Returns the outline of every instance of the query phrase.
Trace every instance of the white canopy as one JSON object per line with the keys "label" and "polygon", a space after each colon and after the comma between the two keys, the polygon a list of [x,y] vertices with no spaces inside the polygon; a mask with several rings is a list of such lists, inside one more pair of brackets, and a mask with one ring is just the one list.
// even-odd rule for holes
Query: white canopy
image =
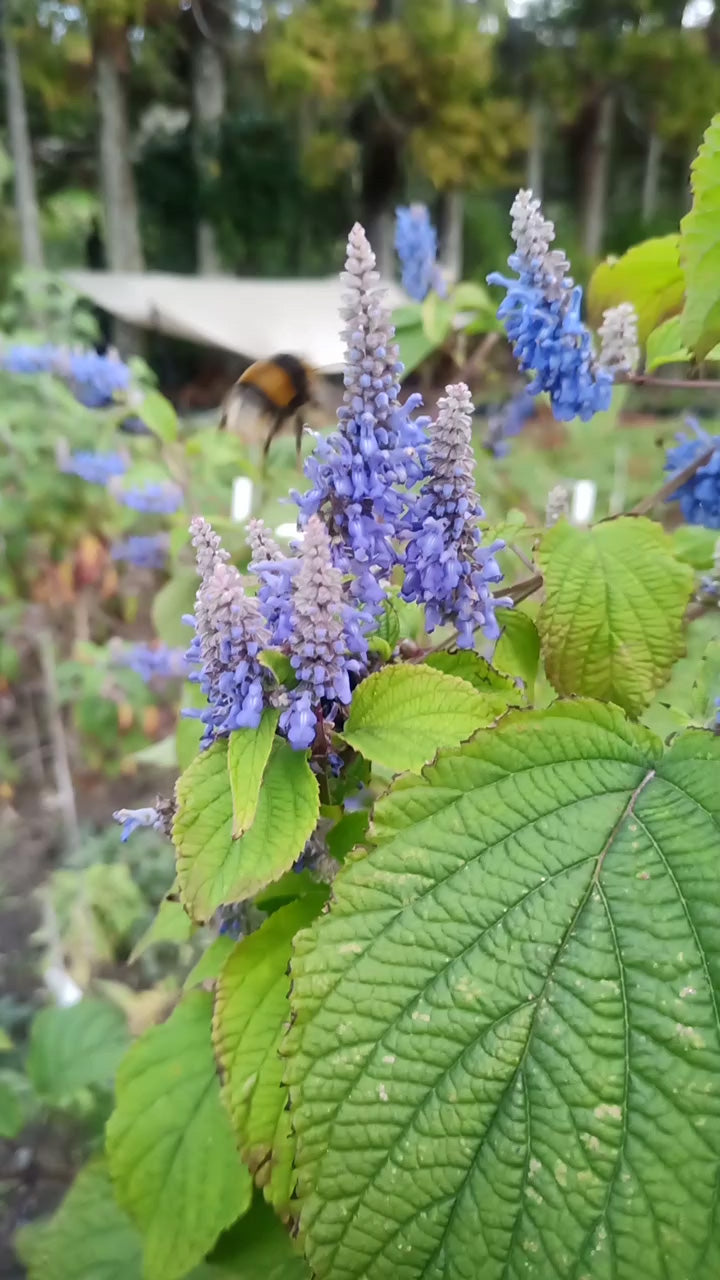
{"label": "white canopy", "polygon": [[[340,311],[343,287],[338,278],[299,280],[268,280],[227,277],[203,277],[162,273],[125,273],[70,271],[64,277],[78,292],[115,317],[136,326],[234,352],[252,361],[282,352],[295,353],[326,373],[341,370],[343,358]],[[405,304],[409,301],[399,285],[385,285],[390,308]]]}

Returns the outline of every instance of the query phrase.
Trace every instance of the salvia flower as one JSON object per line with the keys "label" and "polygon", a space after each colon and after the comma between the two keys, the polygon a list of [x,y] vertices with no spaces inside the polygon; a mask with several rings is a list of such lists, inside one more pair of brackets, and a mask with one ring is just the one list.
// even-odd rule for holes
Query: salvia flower
{"label": "salvia flower", "polygon": [[161,569],[165,564],[169,549],[169,538],[165,533],[149,535],[132,535],[125,539],[114,542],[110,549],[112,559],[118,562],[130,563],[140,568],[149,569]]}
{"label": "salvia flower", "polygon": [[493,555],[505,545],[498,540],[483,548],[478,522],[484,514],[474,489],[474,459],[471,442],[472,401],[467,385],[460,383],[446,388],[447,395],[439,400],[438,418],[431,431],[429,454],[430,475],[421,488],[419,499],[411,515],[410,535],[405,554],[405,577],[402,593],[404,600],[424,605],[427,631],[431,632],[439,625],[452,623],[458,630],[457,647],[473,648],[475,631],[479,629],[491,640],[500,634],[494,611],[497,605],[509,605],[512,601],[492,598],[491,584],[499,582],[503,575]]}
{"label": "salvia flower", "polygon": [[279,724],[294,749],[303,750],[311,746],[316,736],[318,708],[330,709],[334,703],[346,707],[351,701],[350,677],[363,672],[368,651],[359,610],[344,601],[342,575],[332,562],[329,536],[321,520],[315,515],[308,522],[301,550],[299,566],[292,585],[291,633],[289,639],[290,659],[299,683],[289,694],[289,705],[281,715]]}
{"label": "salvia flower", "polygon": [[482,446],[496,458],[505,457],[509,451],[508,439],[520,434],[527,423],[535,414],[535,397],[525,388],[510,400],[498,411],[489,415],[487,432]]}
{"label": "salvia flower", "polygon": [[272,643],[281,647],[289,641],[292,627],[291,585],[300,560],[295,556],[286,556],[260,519],[251,519],[248,524],[248,534],[247,539],[251,552],[250,568],[259,580],[258,599],[265,619],[270,630]]}
{"label": "salvia flower", "polygon": [[487,278],[489,283],[502,285],[508,291],[498,310],[498,317],[503,319],[520,368],[535,375],[528,388],[531,394],[549,393],[553,414],[559,421],[569,421],[577,417],[588,421],[596,412],[609,409],[613,379],[611,370],[600,365],[595,356],[591,335],[581,318],[582,288],[575,285],[569,274],[569,263],[562,252],[550,247],[555,237],[554,224],[543,217],[539,201],[529,191],[520,190],[511,208],[512,222],[511,234],[517,248],[507,261],[518,274],[516,278],[494,273]]}
{"label": "salvia flower", "polygon": [[570,496],[566,486],[558,484],[549,491],[546,504],[545,523],[546,527],[553,527],[562,517],[567,517],[569,513]]}
{"label": "salvia flower", "polygon": [[102,408],[112,403],[119,393],[126,393],[130,386],[132,374],[129,367],[119,357],[116,353],[100,354],[93,350],[73,352],[69,354],[64,375],[77,400],[88,408]]}
{"label": "salvia flower", "polygon": [[184,678],[188,673],[188,669],[184,649],[169,647],[161,644],[157,645],[139,643],[123,648],[114,648],[111,655],[113,664],[134,670],[147,684],[156,679],[168,680]]}
{"label": "salvia flower", "polygon": [[711,529],[720,529],[720,436],[711,436],[702,429],[695,418],[687,416],[685,420],[692,433],[677,433],[676,438],[678,443],[667,451],[665,469],[671,476],[677,474],[693,463],[709,450],[713,450],[708,461],[703,465],[669,497],[668,501],[679,501],[684,520],[690,524],[702,525]]}
{"label": "salvia flower", "polygon": [[106,486],[110,480],[122,476],[127,469],[128,463],[127,459],[123,454],[113,452],[102,453],[85,450],[78,450],[69,454],[62,464],[60,469],[67,474],[74,474],[88,483]]}
{"label": "salvia flower", "polygon": [[638,333],[638,319],[634,306],[629,303],[623,303],[604,311],[602,323],[598,331],[600,345],[598,364],[613,375],[633,373],[637,367],[640,356]]}
{"label": "salvia flower", "polygon": [[128,392],[132,378],[130,367],[122,361],[116,351],[101,355],[94,350],[73,350],[48,344],[14,344],[5,350],[0,358],[0,363],[8,372],[27,374],[53,373],[65,381],[79,402],[90,408],[102,408],[112,403],[118,394]]}
{"label": "salvia flower", "polygon": [[394,543],[409,496],[408,491],[423,477],[427,419],[414,421],[411,415],[422,399],[414,394],[402,407],[398,401],[401,364],[382,290],[378,290],[374,256],[362,227],[357,223],[350,233],[346,266],[342,279],[346,289],[343,311],[346,350],[344,401],[338,412],[339,429],[325,440],[319,439],[304,468],[312,486],[305,495],[294,495],[300,509],[300,522],[303,527],[314,513],[320,514],[329,530],[334,562],[344,574],[352,574],[351,593],[372,612],[378,613],[385,597],[385,582],[398,560]]}
{"label": "salvia flower", "polygon": [[155,806],[139,809],[121,809],[113,813],[113,820],[123,825],[121,839],[124,844],[136,830],[141,827],[150,828],[166,833],[166,822],[163,814]]}
{"label": "salvia flower", "polygon": [[187,710],[183,714],[200,718],[205,726],[200,747],[207,747],[219,737],[226,736],[236,729],[258,727],[266,702],[264,691],[265,670],[259,660],[259,654],[268,645],[270,638],[257,600],[245,594],[240,575],[219,546],[217,538],[206,521],[198,518],[190,524],[202,578],[197,595],[194,619],[186,619],[195,625],[195,636],[186,656],[188,661],[201,667],[189,677],[199,684],[208,702],[207,710],[200,711]]}
{"label": "salvia flower", "polygon": [[3,368],[10,373],[25,374],[35,374],[53,371],[57,357],[57,348],[49,344],[36,345],[28,344],[13,344],[2,352],[1,361]]}
{"label": "salvia flower", "polygon": [[182,489],[178,485],[169,482],[148,482],[144,485],[125,488],[121,485],[112,486],[112,494],[120,504],[139,512],[157,514],[173,514],[182,506],[184,498]]}
{"label": "salvia flower", "polygon": [[402,284],[407,293],[418,302],[422,302],[432,288],[444,297],[445,287],[437,263],[437,235],[426,206],[419,202],[408,206],[399,206],[396,211],[395,247],[402,266]]}

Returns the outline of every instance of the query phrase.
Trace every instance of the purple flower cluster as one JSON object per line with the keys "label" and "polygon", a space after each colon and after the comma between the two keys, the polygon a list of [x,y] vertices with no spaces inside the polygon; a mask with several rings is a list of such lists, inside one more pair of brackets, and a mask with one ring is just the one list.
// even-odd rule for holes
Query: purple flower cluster
{"label": "purple flower cluster", "polygon": [[112,487],[112,494],[120,504],[139,512],[155,514],[173,514],[182,506],[184,499],[183,491],[178,485],[169,482],[148,482],[141,486],[135,486],[128,488],[118,485]]}
{"label": "purple flower cluster", "polygon": [[447,395],[440,399],[438,416],[431,433],[429,455],[430,475],[421,488],[419,498],[411,512],[410,535],[405,556],[405,577],[402,593],[404,600],[424,605],[427,631],[431,632],[439,625],[452,623],[458,630],[457,646],[461,648],[473,648],[475,631],[479,629],[491,640],[500,634],[494,611],[498,605],[511,606],[511,599],[493,599],[490,584],[501,581],[502,573],[493,555],[505,545],[498,540],[483,548],[478,522],[484,514],[474,489],[474,459],[471,442],[472,401],[467,385],[460,383],[446,388]]}
{"label": "purple flower cluster", "polygon": [[525,389],[510,400],[498,412],[488,415],[488,427],[483,447],[496,458],[505,457],[509,451],[508,439],[520,434],[528,421],[535,415],[535,396]]}
{"label": "purple flower cluster", "polygon": [[127,469],[128,463],[127,458],[119,453],[99,453],[91,451],[78,450],[72,453],[62,461],[61,470],[67,474],[74,474],[90,484],[107,485],[110,480],[122,476]]}
{"label": "purple flower cluster", "polygon": [[313,745],[316,736],[318,708],[327,710],[332,720],[332,704],[348,706],[351,700],[350,678],[364,673],[368,646],[364,634],[362,616],[358,609],[344,601],[342,575],[332,562],[329,536],[321,520],[315,515],[307,523],[297,571],[293,578],[288,640],[291,660],[299,684],[289,693],[289,704],[280,717],[280,729],[285,732],[292,747],[301,751]]}
{"label": "purple flower cluster", "polygon": [[257,576],[259,582],[258,599],[266,622],[270,631],[272,645],[284,646],[291,637],[291,584],[300,562],[297,556],[287,557],[269,533],[262,520],[254,519],[248,523],[248,542],[251,552],[250,570]]}
{"label": "purple flower cluster", "polygon": [[401,206],[396,209],[395,247],[402,266],[402,284],[407,293],[418,302],[422,302],[433,287],[440,296],[445,296],[445,285],[437,265],[437,235],[425,205],[417,203],[409,206]]}
{"label": "purple flower cluster", "polygon": [[679,501],[684,520],[689,524],[702,525],[711,529],[720,529],[720,436],[711,436],[701,428],[699,422],[688,415],[685,420],[694,435],[680,433],[676,435],[677,444],[667,451],[665,469],[671,476],[677,474],[693,463],[709,450],[713,451],[708,461],[702,466],[671,495],[668,501]]}
{"label": "purple flower cluster", "polygon": [[1,364],[9,372],[26,374],[53,373],[65,380],[78,401],[89,408],[101,408],[111,404],[117,394],[126,392],[130,386],[132,374],[129,367],[114,353],[102,355],[93,350],[75,351],[46,344],[41,345],[15,344],[2,353]]}
{"label": "purple flower cluster", "polygon": [[169,548],[169,539],[166,533],[147,535],[131,535],[125,539],[114,542],[111,546],[111,556],[113,560],[132,564],[140,568],[154,570],[163,568],[167,559]]}
{"label": "purple flower cluster", "polygon": [[609,409],[614,374],[596,359],[590,333],[581,318],[582,288],[574,285],[569,273],[569,264],[563,252],[550,247],[555,237],[554,225],[543,217],[539,201],[528,191],[520,190],[512,206],[512,236],[517,248],[507,261],[518,274],[516,278],[494,273],[487,278],[489,283],[503,286],[508,291],[498,310],[498,317],[503,319],[520,368],[535,375],[528,388],[531,394],[548,393],[555,418],[561,421],[569,421],[577,417],[588,421],[596,412]]}
{"label": "purple flower cluster", "polygon": [[209,704],[204,711],[186,710],[183,714],[201,719],[205,726],[201,744],[202,748],[240,728],[257,728],[266,704],[264,685],[267,673],[259,661],[259,655],[271,640],[257,600],[245,594],[239,573],[228,561],[228,557],[210,526],[202,517],[196,517],[190,524],[201,582],[197,593],[194,617],[184,619],[195,628],[195,635],[186,656],[189,663],[199,665],[200,670],[188,677],[199,684]]}
{"label": "purple flower cluster", "polygon": [[401,367],[392,329],[375,268],[375,259],[362,227],[357,223],[350,232],[346,268],[341,278],[346,287],[344,310],[346,350],[344,403],[338,411],[339,429],[325,440],[319,439],[305,467],[312,488],[302,496],[295,494],[303,527],[313,514],[320,514],[330,533],[333,561],[343,574],[352,574],[351,593],[372,613],[378,614],[386,594],[384,583],[399,559],[394,543],[400,529],[412,487],[423,477],[427,419],[412,420],[411,413],[421,402],[420,396],[411,396],[403,406],[398,402]]}
{"label": "purple flower cluster", "polygon": [[117,648],[112,653],[112,660],[114,665],[126,667],[134,671],[147,683],[157,679],[169,680],[185,678],[188,672],[185,650],[161,645],[153,646],[142,642],[125,648]]}

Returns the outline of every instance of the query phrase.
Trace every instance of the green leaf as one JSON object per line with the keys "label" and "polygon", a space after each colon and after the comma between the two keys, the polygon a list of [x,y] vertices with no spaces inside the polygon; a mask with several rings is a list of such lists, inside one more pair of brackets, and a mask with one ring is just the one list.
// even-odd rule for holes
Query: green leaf
{"label": "green leaf", "polygon": [[395,600],[386,598],[383,605],[383,609],[380,616],[376,633],[388,644],[390,651],[394,650],[400,639],[400,616]]}
{"label": "green leaf", "polygon": [[486,287],[475,281],[462,281],[456,285],[451,294],[451,303],[456,311],[467,310],[473,310],[490,313],[494,319],[497,308]]}
{"label": "green leaf", "polygon": [[646,348],[645,371],[650,373],[666,364],[685,363],[691,359],[690,353],[683,344],[681,333],[682,322],[680,315],[675,315],[666,320],[648,335]]}
{"label": "green leaf", "polygon": [[657,689],[667,680],[672,664],[683,652],[682,618],[693,588],[693,571],[673,557],[671,541],[658,524],[647,519],[626,517],[581,530],[561,521],[545,534],[537,557],[545,577],[546,598],[537,618],[547,676],[558,693],[588,695],[613,701],[633,715],[639,715]]}
{"label": "green leaf", "polygon": [[224,965],[235,946],[235,940],[227,934],[220,934],[210,943],[188,974],[183,984],[183,989],[188,990],[209,980],[216,981],[219,977]]}
{"label": "green leaf", "polygon": [[187,942],[192,937],[195,927],[179,900],[174,900],[166,897],[161,902],[154,919],[134,947],[129,959],[129,963],[134,963],[152,946],[165,943],[180,944]]}
{"label": "green leaf", "polygon": [[276,739],[266,768],[253,826],[239,839],[233,840],[233,810],[227,766],[228,740],[221,740],[197,757],[177,782],[177,808],[173,836],[177,851],[179,880],[184,901],[195,919],[206,920],[220,905],[247,899],[287,871],[299,855],[317,822],[319,802],[317,781],[308,764],[305,753],[294,751],[283,739]]}
{"label": "green leaf", "polygon": [[539,712],[517,712],[415,777],[404,777],[376,807],[376,844],[366,858],[346,864],[334,882],[332,909],[294,939],[292,1027],[283,1045],[296,1135],[300,1216],[310,1268],[320,1280],[390,1280],[394,1276],[498,1279],[526,1275],[581,1280],[685,1280],[718,1274],[720,1263],[716,1195],[720,1171],[720,788],[720,738],[699,731],[683,736],[663,758],[661,742],[608,705],[577,701]]}
{"label": "green leaf", "polygon": [[22,1132],[36,1108],[37,1102],[27,1078],[20,1072],[6,1068],[0,1068],[0,1139],[14,1139]]}
{"label": "green leaf", "polygon": [[421,306],[422,324],[425,336],[434,349],[441,346],[448,336],[451,330],[454,313],[454,306],[447,300],[441,299],[435,291],[429,292]]}
{"label": "green leaf", "polygon": [[274,673],[279,683],[284,685],[288,690],[297,686],[297,676],[288,656],[276,650],[262,650],[259,657],[260,662]]}
{"label": "green leaf", "polygon": [[146,1032],[132,1047],[118,1071],[116,1107],[107,1125],[108,1162],[118,1201],[142,1231],[144,1250],[145,1280],[177,1280],[207,1253],[221,1232],[250,1206],[251,1181],[238,1156],[229,1121],[221,1099],[211,1040],[212,996],[198,991],[187,994],[167,1022]]}
{"label": "green leaf", "polygon": [[239,942],[225,965],[216,988],[213,1034],[217,1056],[224,1076],[224,1095],[244,1158],[268,1200],[282,1217],[289,1218],[294,1182],[292,1167],[294,1144],[287,1104],[287,1092],[282,1083],[283,1065],[278,1052],[288,1015],[289,965],[292,940],[297,931],[311,922],[319,913],[325,901],[325,894],[314,892],[276,911],[256,932]]}
{"label": "green leaf", "polygon": [[28,1075],[37,1093],[51,1105],[58,1105],[88,1086],[110,1084],[130,1039],[125,1015],[115,1006],[97,998],[86,998],[69,1007],[52,1007],[41,1010],[33,1020],[27,1061]]}
{"label": "green leaf", "polygon": [[690,565],[695,569],[699,571],[712,569],[714,562],[714,552],[719,536],[717,530],[708,529],[702,526],[684,524],[671,531],[673,552],[677,559]]}
{"label": "green leaf", "polygon": [[518,700],[518,688],[512,679],[496,670],[490,664],[473,650],[441,650],[424,658],[424,664],[442,672],[462,679],[481,692],[494,691],[505,695],[507,704]]}
{"label": "green leaf", "polygon": [[691,171],[693,199],[691,211],[681,220],[680,254],[685,273],[686,293],[681,329],[684,343],[699,361],[720,341],[720,114],[714,116],[706,131]]}
{"label": "green leaf", "polygon": [[494,659],[500,669],[513,676],[519,677],[525,684],[529,698],[532,699],[540,655],[540,640],[534,620],[519,608],[507,609],[496,609],[496,617],[501,629],[501,634],[495,648]]}
{"label": "green leaf", "polygon": [[415,303],[395,308],[392,313],[392,323],[395,329],[399,330],[416,327],[421,324],[421,307],[419,303]]}
{"label": "green leaf", "polygon": [[376,634],[368,637],[368,649],[371,654],[377,654],[382,662],[389,662],[392,656],[392,650],[388,642]]}
{"label": "green leaf", "polygon": [[11,1052],[14,1048],[13,1041],[4,1028],[0,1027],[0,1053]]}
{"label": "green leaf", "polygon": [[16,1233],[14,1241],[18,1254],[27,1269],[28,1280],[143,1280],[141,1239],[129,1219],[116,1202],[104,1162],[97,1160],[81,1170],[57,1211],[49,1221],[23,1228]]}
{"label": "green leaf", "polygon": [[478,728],[489,723],[506,709],[506,699],[495,691],[482,695],[464,681],[423,664],[387,667],[362,682],[354,692],[350,715],[343,732],[343,738],[365,757],[395,772],[407,770],[416,771],[433,758],[440,747],[456,745],[466,739]]}
{"label": "green leaf", "polygon": [[345,813],[328,832],[326,839],[329,853],[339,861],[343,861],[349,852],[359,844],[364,842],[369,825],[370,813],[366,808]]}
{"label": "green leaf", "polygon": [[173,647],[187,647],[192,636],[192,629],[182,622],[182,615],[193,615],[198,579],[194,571],[180,568],[164,585],[154,597],[151,613],[153,625],[157,635],[164,644]]}
{"label": "green leaf", "polygon": [[674,234],[647,240],[631,248],[616,260],[608,259],[597,266],[591,277],[587,296],[589,321],[594,328],[599,327],[605,310],[622,302],[632,302],[638,316],[638,330],[640,342],[644,345],[650,333],[666,318],[677,314],[682,309],[685,283],[679,256],[679,234]]}
{"label": "green leaf", "polygon": [[399,329],[396,335],[399,352],[399,358],[403,365],[403,377],[407,377],[431,355],[435,349],[435,344],[427,337],[422,324],[418,322],[416,326]]}
{"label": "green leaf", "polygon": [[293,870],[288,872],[277,881],[260,892],[255,898],[255,905],[264,912],[271,914],[298,898],[304,896],[308,893],[316,893],[321,890],[327,899],[329,892],[329,885],[319,885],[307,868],[299,872]]}
{"label": "green leaf", "polygon": [[[256,1197],[249,1213],[223,1235],[206,1263],[207,1280],[212,1280],[213,1276],[226,1277],[234,1276],[242,1280],[311,1280],[308,1267],[286,1229],[261,1197]],[[197,1280],[206,1280],[204,1275]]]}
{"label": "green leaf", "polygon": [[239,839],[250,827],[255,819],[263,776],[270,754],[279,717],[279,711],[269,709],[264,711],[258,729],[238,729],[230,734],[228,752],[228,769],[233,809],[233,839]]}
{"label": "green leaf", "polygon": [[157,391],[150,390],[145,395],[137,410],[137,414],[152,432],[164,443],[171,443],[177,439],[178,431],[178,420],[177,415],[171,403]]}

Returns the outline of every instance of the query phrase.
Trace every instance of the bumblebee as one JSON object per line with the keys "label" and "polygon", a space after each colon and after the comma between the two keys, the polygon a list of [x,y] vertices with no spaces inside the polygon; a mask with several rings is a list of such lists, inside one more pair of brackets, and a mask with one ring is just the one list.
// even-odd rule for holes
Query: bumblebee
{"label": "bumblebee", "polygon": [[290,354],[278,354],[270,359],[257,361],[247,368],[227,394],[223,403],[220,429],[240,434],[242,418],[249,402],[269,425],[263,447],[263,460],[265,464],[273,440],[287,422],[294,423],[297,462],[300,467],[303,425],[303,410],[311,406],[321,408],[316,371],[299,358]]}

